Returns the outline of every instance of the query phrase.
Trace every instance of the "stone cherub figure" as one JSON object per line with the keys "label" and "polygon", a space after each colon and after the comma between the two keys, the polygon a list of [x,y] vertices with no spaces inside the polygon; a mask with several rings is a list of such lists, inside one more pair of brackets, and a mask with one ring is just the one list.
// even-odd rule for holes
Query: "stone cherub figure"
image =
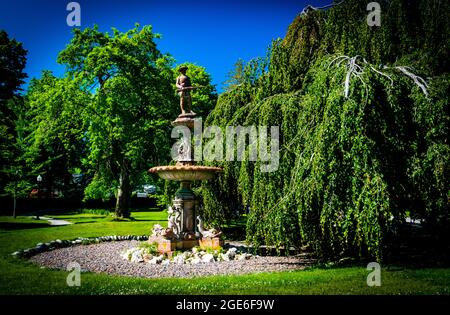
{"label": "stone cherub figure", "polygon": [[207,230],[205,228],[203,224],[203,221],[200,216],[197,216],[198,226],[197,224],[198,231],[200,234],[202,238],[212,238],[219,237],[222,233],[223,232],[219,230],[214,228]]}
{"label": "stone cherub figure", "polygon": [[181,231],[181,209],[175,206],[173,207],[169,206],[168,211],[168,228],[173,230],[174,235],[178,237]]}
{"label": "stone cherub figure", "polygon": [[[192,110],[192,99],[190,93],[190,92],[193,88],[191,84],[190,78],[186,75],[188,68],[187,66],[183,66],[179,68],[179,72],[182,73],[177,77],[176,82],[177,91],[180,97],[180,106],[182,114],[190,113],[191,114],[195,115],[195,114]],[[187,108],[187,113],[186,111]]]}

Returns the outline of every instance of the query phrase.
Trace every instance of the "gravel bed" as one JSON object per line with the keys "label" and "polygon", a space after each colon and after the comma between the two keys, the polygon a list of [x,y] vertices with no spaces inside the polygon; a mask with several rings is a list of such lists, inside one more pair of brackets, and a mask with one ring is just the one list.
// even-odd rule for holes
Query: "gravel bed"
{"label": "gravel bed", "polygon": [[42,266],[54,269],[61,269],[66,270],[67,265],[72,262],[77,262],[81,267],[82,271],[137,277],[154,278],[174,277],[185,278],[214,275],[231,275],[264,272],[289,271],[292,270],[300,270],[314,263],[314,260],[307,255],[301,255],[286,257],[264,256],[255,256],[247,260],[235,261],[225,261],[209,263],[201,263],[193,265],[187,264],[156,265],[147,263],[134,263],[121,258],[119,253],[129,248],[135,247],[140,243],[137,241],[120,241],[86,245],[78,245],[65,248],[59,248],[30,257],[30,261]]}

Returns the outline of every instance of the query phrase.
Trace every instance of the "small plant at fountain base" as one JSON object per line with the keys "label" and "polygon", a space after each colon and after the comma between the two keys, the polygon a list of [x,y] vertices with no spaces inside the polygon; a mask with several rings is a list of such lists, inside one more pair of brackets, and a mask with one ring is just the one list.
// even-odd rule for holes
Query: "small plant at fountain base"
{"label": "small plant at fountain base", "polygon": [[211,263],[224,261],[241,260],[246,260],[256,257],[251,254],[238,251],[236,247],[231,247],[225,251],[222,247],[216,250],[202,250],[198,247],[194,247],[190,250],[184,251],[174,251],[171,255],[161,254],[157,254],[156,247],[148,246],[149,244],[144,242],[143,245],[126,250],[121,253],[121,257],[126,260],[137,263],[162,264],[190,264]]}

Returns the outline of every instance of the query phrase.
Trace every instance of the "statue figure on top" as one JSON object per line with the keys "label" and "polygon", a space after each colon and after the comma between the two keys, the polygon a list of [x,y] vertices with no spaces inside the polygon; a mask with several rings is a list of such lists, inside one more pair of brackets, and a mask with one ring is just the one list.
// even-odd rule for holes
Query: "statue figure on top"
{"label": "statue figure on top", "polygon": [[192,110],[192,100],[190,92],[195,87],[192,87],[190,79],[186,73],[189,67],[183,66],[179,68],[180,75],[177,77],[176,82],[177,91],[180,97],[180,106],[182,115],[189,114],[193,116],[196,114]]}

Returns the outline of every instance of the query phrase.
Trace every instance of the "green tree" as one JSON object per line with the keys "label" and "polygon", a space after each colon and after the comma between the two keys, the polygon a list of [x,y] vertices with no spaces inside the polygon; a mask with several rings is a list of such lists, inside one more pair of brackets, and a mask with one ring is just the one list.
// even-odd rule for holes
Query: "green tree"
{"label": "green tree", "polygon": [[23,48],[22,43],[18,42],[14,39],[10,39],[6,31],[0,30],[0,83],[0,102],[3,106],[6,101],[18,95],[21,90],[20,86],[24,83],[24,79],[28,76],[23,71],[26,64],[26,57],[27,51]]}
{"label": "green tree", "polygon": [[26,64],[26,56],[27,52],[20,43],[14,39],[10,39],[6,31],[0,30],[0,166],[0,194],[5,193],[5,187],[13,180],[17,180],[15,177],[16,173],[17,163],[15,163],[18,153],[15,145],[16,131],[16,123],[17,118],[16,111],[19,108],[22,101],[19,93],[21,90],[20,86],[24,83],[24,79],[28,76],[23,71]]}
{"label": "green tree", "polygon": [[228,72],[227,75],[227,79],[224,83],[224,89],[225,91],[229,91],[243,83],[245,79],[244,71],[245,63],[243,59],[239,59],[235,62],[233,70]]}
{"label": "green tree", "polygon": [[91,91],[93,100],[86,107],[87,140],[88,152],[86,162],[90,167],[96,180],[90,185],[97,185],[101,182],[108,183],[117,189],[116,210],[116,217],[129,217],[129,203],[134,179],[152,164],[167,160],[170,147],[170,122],[178,108],[173,89],[172,57],[163,54],[157,49],[155,41],[161,36],[152,32],[151,26],[137,27],[125,33],[113,29],[112,34],[100,32],[97,27],[74,31],[74,36],[69,45],[59,54],[58,61],[67,66],[69,75],[87,91]]}
{"label": "green tree", "polygon": [[72,180],[72,174],[74,170],[81,167],[81,159],[85,153],[84,126],[83,113],[90,101],[90,95],[82,91],[76,83],[69,78],[57,78],[49,71],[43,71],[42,77],[31,81],[26,97],[26,107],[25,114],[20,121],[19,126],[20,134],[16,140],[23,152],[22,158],[32,183],[37,175],[41,175],[48,195],[55,190],[62,192],[66,197],[70,191]]}
{"label": "green tree", "polygon": [[325,11],[311,11],[299,15],[290,26],[285,38],[274,42],[270,50],[268,72],[266,63],[253,60],[244,66],[242,82],[221,95],[205,125],[265,125],[280,126],[280,162],[277,172],[261,173],[258,162],[219,162],[224,168],[223,175],[203,186],[206,220],[220,222],[230,217],[232,210],[247,205],[251,206],[247,224],[247,240],[257,245],[264,244],[279,247],[309,245],[318,256],[327,259],[345,256],[382,257],[390,233],[404,220],[407,213],[424,220],[423,226],[437,239],[448,239],[450,182],[449,135],[450,123],[448,94],[450,83],[448,58],[450,25],[448,2],[394,0],[382,2],[382,25],[371,29],[366,22],[366,3],[359,0],[337,2],[334,7]]}

